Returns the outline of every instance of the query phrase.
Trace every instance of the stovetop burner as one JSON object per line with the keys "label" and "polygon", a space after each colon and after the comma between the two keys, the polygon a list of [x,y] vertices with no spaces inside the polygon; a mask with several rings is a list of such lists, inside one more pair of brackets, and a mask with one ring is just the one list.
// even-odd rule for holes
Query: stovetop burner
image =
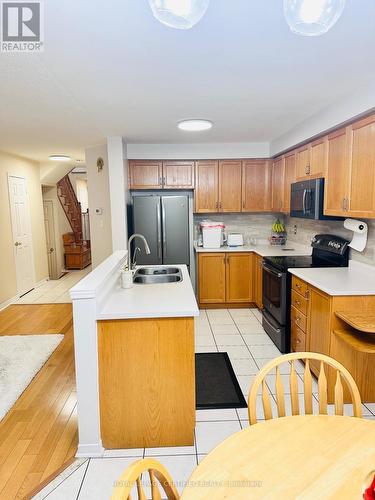
{"label": "stovetop burner", "polygon": [[291,268],[307,268],[330,267],[341,267],[343,264],[338,263],[336,260],[334,261],[326,259],[317,258],[312,256],[295,256],[289,257],[267,257],[263,260],[274,268],[280,271],[285,272]]}

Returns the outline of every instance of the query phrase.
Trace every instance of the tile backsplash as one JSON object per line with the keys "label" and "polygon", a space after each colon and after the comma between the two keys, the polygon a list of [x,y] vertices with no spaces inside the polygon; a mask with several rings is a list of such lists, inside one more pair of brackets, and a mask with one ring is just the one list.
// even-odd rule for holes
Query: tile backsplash
{"label": "tile backsplash", "polygon": [[[225,213],[221,214],[212,214],[194,215],[194,239],[198,239],[198,227],[200,222],[208,219],[217,222],[222,222],[226,226],[225,231],[227,233],[235,232],[236,233],[242,233],[244,237],[244,243],[249,244],[249,238],[266,239],[271,235],[271,227],[277,218],[278,214],[270,214],[254,213],[248,214]],[[283,216],[279,216],[280,220],[283,220]]]}
{"label": "tile backsplash", "polygon": [[[251,237],[259,239],[267,239],[271,234],[271,226],[278,216],[286,225],[288,237],[288,241],[310,246],[312,237],[317,234],[322,233],[334,234],[345,238],[351,240],[353,232],[346,230],[343,226],[343,221],[314,221],[303,219],[280,216],[280,214],[262,214],[258,213],[244,214],[240,213],[236,214],[231,213],[229,214],[206,214],[194,216],[194,239],[198,239],[198,226],[200,222],[206,219],[224,223],[226,227],[225,232],[238,232],[243,234],[245,244],[249,244],[249,240]],[[369,228],[367,248],[361,253],[351,249],[351,259],[375,266],[375,220],[366,220]],[[297,235],[294,234],[294,226],[297,225]]]}
{"label": "tile backsplash", "polygon": [[[294,241],[306,245],[310,245],[312,237],[316,234],[323,233],[334,234],[345,238],[351,241],[353,233],[347,230],[343,227],[343,221],[313,221],[304,219],[285,217],[285,222],[289,241]],[[362,253],[351,249],[351,259],[375,266],[375,220],[366,220],[369,227],[368,240],[366,248]],[[294,226],[297,225],[297,235],[294,234]]]}

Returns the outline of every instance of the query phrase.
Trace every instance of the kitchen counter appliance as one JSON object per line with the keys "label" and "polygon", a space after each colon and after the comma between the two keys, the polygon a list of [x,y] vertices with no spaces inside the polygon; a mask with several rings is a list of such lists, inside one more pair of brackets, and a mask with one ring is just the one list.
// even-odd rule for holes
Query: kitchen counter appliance
{"label": "kitchen counter appliance", "polygon": [[263,261],[263,319],[262,323],[266,332],[282,353],[286,353],[290,352],[291,343],[290,320],[291,292],[291,276],[287,269],[294,268],[305,268],[348,267],[349,261],[349,242],[341,237],[327,234],[320,234],[313,237],[311,245],[313,247],[312,256],[274,257],[266,257]]}
{"label": "kitchen counter appliance", "polygon": [[343,220],[343,217],[324,216],[324,178],[317,179],[312,179],[291,184],[291,207],[290,216],[293,217],[317,220]]}

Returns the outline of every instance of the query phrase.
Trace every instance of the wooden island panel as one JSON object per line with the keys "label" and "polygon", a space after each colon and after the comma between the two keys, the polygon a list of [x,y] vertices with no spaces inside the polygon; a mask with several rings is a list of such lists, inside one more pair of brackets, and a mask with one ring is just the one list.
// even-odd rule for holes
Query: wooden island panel
{"label": "wooden island panel", "polygon": [[146,319],[98,321],[99,392],[100,397],[101,434],[104,447],[108,449],[172,446],[186,446],[194,444],[195,411],[195,365],[194,342],[194,318],[153,318]]}

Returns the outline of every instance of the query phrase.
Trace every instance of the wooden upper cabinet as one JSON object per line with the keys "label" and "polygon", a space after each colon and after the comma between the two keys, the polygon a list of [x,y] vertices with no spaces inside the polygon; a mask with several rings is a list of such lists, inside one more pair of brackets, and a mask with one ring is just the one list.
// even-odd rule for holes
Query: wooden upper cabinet
{"label": "wooden upper cabinet", "polygon": [[162,189],[162,162],[158,161],[136,160],[129,160],[129,189]]}
{"label": "wooden upper cabinet", "polygon": [[346,211],[348,207],[349,185],[349,160],[348,156],[349,136],[349,128],[343,128],[328,135],[327,147],[328,151],[328,158],[327,173],[325,182],[324,211],[325,215],[339,216],[346,215]]}
{"label": "wooden upper cabinet", "polygon": [[312,142],[310,146],[310,167],[309,176],[315,178],[325,177],[327,169],[327,136],[325,136]]}
{"label": "wooden upper cabinet", "polygon": [[284,190],[283,203],[283,207],[282,211],[285,213],[290,213],[291,197],[291,186],[296,180],[296,158],[295,151],[284,156]]}
{"label": "wooden upper cabinet", "polygon": [[302,180],[312,178],[316,178],[325,177],[327,168],[327,137],[325,136],[301,147],[296,150],[296,176],[297,180]]}
{"label": "wooden upper cabinet", "polygon": [[200,253],[198,256],[198,291],[199,303],[203,304],[218,303],[225,303],[226,299],[226,253]]}
{"label": "wooden upper cabinet", "polygon": [[163,184],[164,188],[185,189],[194,189],[194,171],[195,161],[163,161]]}
{"label": "wooden upper cabinet", "polygon": [[301,147],[296,150],[296,179],[298,180],[305,179],[309,177],[310,162],[310,145],[308,144]]}
{"label": "wooden upper cabinet", "polygon": [[246,303],[253,302],[254,299],[253,294],[253,290],[254,276],[253,278],[254,266],[253,253],[228,253],[226,256],[226,303]]}
{"label": "wooden upper cabinet", "polygon": [[235,160],[223,160],[219,162],[219,212],[241,212],[241,198],[242,176],[242,162]]}
{"label": "wooden upper cabinet", "polygon": [[349,201],[347,214],[354,217],[375,217],[375,114],[358,122],[349,127],[350,141],[350,159],[349,161],[351,169]]}
{"label": "wooden upper cabinet", "polygon": [[214,213],[219,211],[219,166],[218,161],[212,161],[209,160],[205,161],[197,161],[195,168],[196,189],[195,190],[195,212],[200,213]]}
{"label": "wooden upper cabinet", "polygon": [[263,212],[270,211],[271,207],[271,170],[272,162],[268,160],[247,160],[242,162],[242,212]]}
{"label": "wooden upper cabinet", "polygon": [[285,164],[284,157],[280,157],[275,159],[273,163],[272,174],[272,211],[277,212],[282,212],[284,201],[284,190]]}

